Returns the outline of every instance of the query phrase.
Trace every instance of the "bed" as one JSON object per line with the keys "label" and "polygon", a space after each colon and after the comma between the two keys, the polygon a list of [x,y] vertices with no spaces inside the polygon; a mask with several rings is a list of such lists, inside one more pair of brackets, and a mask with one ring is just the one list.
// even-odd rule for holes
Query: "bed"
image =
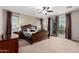
{"label": "bed", "polygon": [[43,30],[37,30],[37,27],[33,25],[29,24],[27,25],[25,25],[21,26],[21,31],[24,37],[23,38],[31,44],[36,43],[34,42],[38,42],[45,39],[45,38],[49,38],[48,33],[50,32]]}

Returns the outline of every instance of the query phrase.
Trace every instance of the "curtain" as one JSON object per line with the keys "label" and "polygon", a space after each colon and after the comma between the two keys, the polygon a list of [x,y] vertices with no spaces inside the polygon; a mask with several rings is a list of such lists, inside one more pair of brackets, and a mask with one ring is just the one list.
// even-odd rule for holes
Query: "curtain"
{"label": "curtain", "polygon": [[48,19],[48,27],[49,37],[50,35],[50,16]]}
{"label": "curtain", "polygon": [[70,39],[72,39],[71,35],[72,37],[71,28],[71,13],[67,13],[69,14],[66,14],[66,29],[65,38]]}
{"label": "curtain", "polygon": [[54,35],[57,36],[58,32],[58,18],[60,17],[56,16],[55,17],[54,28]]}
{"label": "curtain", "polygon": [[43,19],[41,17],[40,22],[41,26],[41,30],[43,30]]}
{"label": "curtain", "polygon": [[11,31],[12,29],[11,18],[12,13],[9,11],[7,11],[7,19],[6,23],[7,21],[6,26],[6,36],[7,40],[9,38],[11,38]]}

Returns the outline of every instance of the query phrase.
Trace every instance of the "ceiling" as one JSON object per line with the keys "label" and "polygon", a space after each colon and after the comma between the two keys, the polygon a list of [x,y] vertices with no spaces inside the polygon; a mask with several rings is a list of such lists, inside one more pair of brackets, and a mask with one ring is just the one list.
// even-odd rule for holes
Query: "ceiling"
{"label": "ceiling", "polygon": [[47,14],[48,15],[41,14],[43,13],[38,13],[37,9],[41,6],[0,6],[0,8],[2,8],[16,13],[27,15],[36,17],[41,18],[46,17],[47,15],[47,17],[55,15],[57,15],[65,13],[76,10],[79,8],[79,6],[70,6],[72,7],[66,6],[51,6],[53,11],[55,11]]}

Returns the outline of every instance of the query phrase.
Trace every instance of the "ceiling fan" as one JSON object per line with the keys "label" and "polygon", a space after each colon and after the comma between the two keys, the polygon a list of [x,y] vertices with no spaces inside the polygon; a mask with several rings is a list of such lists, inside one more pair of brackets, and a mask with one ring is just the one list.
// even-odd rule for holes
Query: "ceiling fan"
{"label": "ceiling fan", "polygon": [[43,14],[47,15],[47,13],[53,12],[51,9],[51,7],[49,7],[43,6],[45,7],[41,7],[41,9],[36,9],[40,12],[38,13],[45,13]]}

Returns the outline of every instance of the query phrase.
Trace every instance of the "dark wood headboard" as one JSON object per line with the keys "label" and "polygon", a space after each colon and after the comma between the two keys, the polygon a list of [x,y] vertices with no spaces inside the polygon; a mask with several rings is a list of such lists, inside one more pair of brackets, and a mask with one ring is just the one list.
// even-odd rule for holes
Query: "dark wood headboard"
{"label": "dark wood headboard", "polygon": [[21,29],[28,28],[35,27],[37,30],[37,27],[33,25],[29,24],[27,25],[23,25],[22,24]]}

